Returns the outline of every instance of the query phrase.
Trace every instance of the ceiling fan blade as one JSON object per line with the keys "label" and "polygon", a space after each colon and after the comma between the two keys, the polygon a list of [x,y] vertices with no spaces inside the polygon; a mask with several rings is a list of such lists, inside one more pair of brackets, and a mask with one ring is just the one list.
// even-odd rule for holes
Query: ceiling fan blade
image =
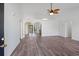
{"label": "ceiling fan blade", "polygon": [[59,14],[59,12],[54,12],[56,11],[52,12],[55,14]]}
{"label": "ceiling fan blade", "polygon": [[60,11],[60,9],[54,9],[54,11]]}
{"label": "ceiling fan blade", "polygon": [[48,9],[49,12],[53,12],[53,10],[52,9]]}

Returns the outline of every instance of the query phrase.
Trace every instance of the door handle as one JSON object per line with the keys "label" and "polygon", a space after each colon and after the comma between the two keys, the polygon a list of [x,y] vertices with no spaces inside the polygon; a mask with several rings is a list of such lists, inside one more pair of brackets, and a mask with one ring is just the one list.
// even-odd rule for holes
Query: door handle
{"label": "door handle", "polygon": [[7,44],[4,44],[0,46],[0,48],[4,48],[7,47]]}
{"label": "door handle", "polygon": [[[5,44],[0,45],[0,48],[4,48],[7,47],[7,44],[3,43]],[[4,41],[4,37],[0,40]]]}

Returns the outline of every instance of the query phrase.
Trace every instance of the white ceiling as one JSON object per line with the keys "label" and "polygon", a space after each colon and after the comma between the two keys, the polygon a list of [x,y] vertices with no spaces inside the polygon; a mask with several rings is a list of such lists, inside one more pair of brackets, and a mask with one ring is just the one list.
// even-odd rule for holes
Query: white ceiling
{"label": "white ceiling", "polygon": [[60,8],[60,12],[59,15],[55,16],[50,16],[48,12],[48,10],[50,7],[50,3],[22,3],[21,6],[22,11],[23,15],[23,17],[27,17],[27,16],[36,18],[37,19],[45,18],[52,19],[56,19],[58,17],[63,17],[64,16],[66,18],[70,16],[68,15],[73,15],[73,13],[79,13],[78,11],[79,9],[79,3],[54,3],[52,6],[56,8]]}

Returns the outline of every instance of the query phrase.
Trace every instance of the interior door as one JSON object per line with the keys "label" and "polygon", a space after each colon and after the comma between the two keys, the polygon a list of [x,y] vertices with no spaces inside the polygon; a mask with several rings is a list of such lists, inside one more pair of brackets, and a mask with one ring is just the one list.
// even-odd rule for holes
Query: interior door
{"label": "interior door", "polygon": [[0,56],[4,56],[4,49],[3,44],[4,46],[4,40],[2,39],[4,36],[4,4],[2,3],[0,3]]}

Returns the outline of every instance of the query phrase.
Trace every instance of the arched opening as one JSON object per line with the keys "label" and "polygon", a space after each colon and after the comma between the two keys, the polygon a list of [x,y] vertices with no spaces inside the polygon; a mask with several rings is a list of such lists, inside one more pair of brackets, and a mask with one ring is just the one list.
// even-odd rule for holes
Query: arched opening
{"label": "arched opening", "polygon": [[25,30],[24,28],[25,36],[30,35],[34,34],[33,33],[33,24],[30,22],[26,22],[24,26]]}
{"label": "arched opening", "polygon": [[42,24],[40,22],[36,22],[35,24],[34,22],[34,32],[36,35],[40,35],[41,37],[42,31]]}
{"label": "arched opening", "polygon": [[22,40],[24,37],[31,36],[37,36],[37,35],[41,36],[42,34],[42,24],[39,22],[33,22],[33,23],[29,21],[27,22],[23,22],[23,25],[21,27],[21,32],[22,36],[21,34]]}

